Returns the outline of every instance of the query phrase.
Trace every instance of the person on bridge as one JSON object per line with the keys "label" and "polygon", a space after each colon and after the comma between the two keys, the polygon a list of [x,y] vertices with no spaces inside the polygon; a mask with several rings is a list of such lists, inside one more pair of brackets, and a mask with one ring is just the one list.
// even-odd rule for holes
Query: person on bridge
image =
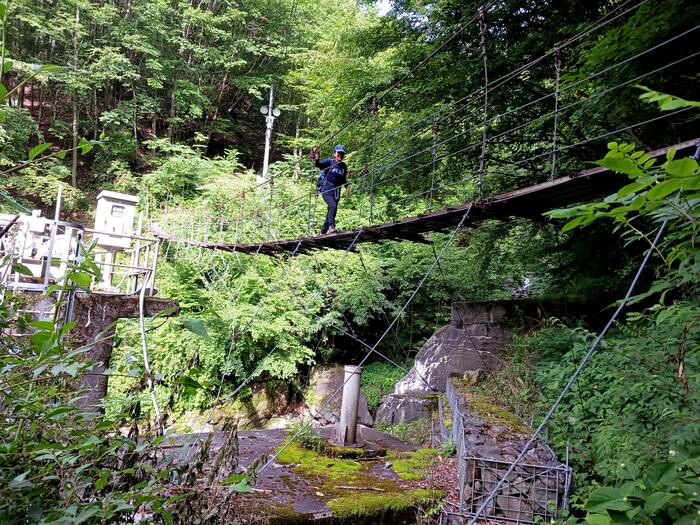
{"label": "person on bridge", "polygon": [[343,145],[336,145],[334,148],[334,154],[332,158],[320,160],[320,151],[318,147],[311,150],[310,157],[316,167],[320,169],[320,172],[317,183],[317,190],[320,194],[328,206],[326,218],[324,222],[320,233],[323,235],[336,233],[336,228],[335,221],[340,197],[341,187],[347,186],[347,174],[348,170],[346,165],[343,161],[346,151]]}

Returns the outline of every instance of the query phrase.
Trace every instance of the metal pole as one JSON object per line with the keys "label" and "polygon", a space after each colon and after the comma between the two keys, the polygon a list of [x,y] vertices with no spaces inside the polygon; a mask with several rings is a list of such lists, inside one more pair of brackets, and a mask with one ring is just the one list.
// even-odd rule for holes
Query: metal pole
{"label": "metal pole", "polygon": [[266,117],[265,149],[264,154],[263,168],[262,175],[262,179],[264,180],[268,177],[269,163],[270,143],[274,117],[272,113],[273,109],[273,88],[271,85],[269,96],[269,100],[268,113]]}
{"label": "metal pole", "polygon": [[434,193],[436,161],[437,151],[437,142],[439,131],[440,123],[439,119],[435,119],[433,123],[432,130],[433,134],[432,155],[431,183],[431,187],[429,196],[428,211],[432,211]]}
{"label": "metal pole", "polygon": [[561,53],[558,42],[554,48],[555,74],[555,88],[554,95],[555,99],[554,122],[552,144],[552,165],[551,169],[550,180],[554,180],[556,173],[557,151],[558,114],[559,110],[560,84],[561,62]]}
{"label": "metal pole", "polygon": [[[371,156],[373,157],[375,152],[375,147],[377,127],[378,100],[376,96],[374,96],[372,102],[371,110],[372,112],[372,152]],[[374,166],[371,172],[370,191],[370,198],[369,223],[372,224],[373,222],[374,193],[374,173],[375,171]]]}
{"label": "metal pole", "polygon": [[343,391],[340,419],[338,430],[337,440],[340,445],[351,445],[356,443],[356,439],[357,421],[362,367],[358,366],[345,365],[344,369],[345,373]]}
{"label": "metal pole", "polygon": [[482,146],[480,159],[477,185],[480,199],[483,197],[483,179],[485,171],[487,146],[488,146],[488,92],[489,90],[488,67],[486,45],[486,24],[485,17],[486,13],[483,4],[479,10],[480,51],[483,58],[484,72],[484,95],[483,118]]}

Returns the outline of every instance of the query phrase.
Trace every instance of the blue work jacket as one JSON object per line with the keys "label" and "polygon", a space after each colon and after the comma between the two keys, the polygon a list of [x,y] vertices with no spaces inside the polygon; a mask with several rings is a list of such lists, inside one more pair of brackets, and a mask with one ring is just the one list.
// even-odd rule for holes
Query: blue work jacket
{"label": "blue work jacket", "polygon": [[316,161],[315,165],[321,170],[317,184],[317,188],[319,192],[329,191],[347,184],[347,165],[343,162],[336,162],[334,158],[329,158],[322,160]]}

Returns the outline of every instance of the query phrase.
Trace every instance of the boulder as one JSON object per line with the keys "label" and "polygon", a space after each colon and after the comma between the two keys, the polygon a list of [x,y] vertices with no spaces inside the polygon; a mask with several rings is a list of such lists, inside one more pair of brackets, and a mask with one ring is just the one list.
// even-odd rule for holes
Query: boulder
{"label": "boulder", "polygon": [[397,424],[414,421],[426,417],[430,417],[436,406],[437,400],[433,397],[395,394],[389,394],[383,398],[376,417],[377,422],[381,422],[392,425]]}
{"label": "boulder", "polygon": [[[325,425],[339,423],[340,410],[342,401],[342,388],[335,397],[326,407],[322,409],[329,396],[333,395],[344,383],[344,367],[340,365],[329,365],[317,365],[312,368],[310,373],[309,386],[304,394],[309,411],[319,425]],[[367,400],[364,394],[360,392],[358,412],[358,423],[365,426],[372,426],[374,422],[368,408]]]}
{"label": "boulder", "polygon": [[396,384],[394,394],[428,394],[437,391],[445,392],[448,377],[452,374],[462,374],[467,370],[481,370],[490,371],[500,366],[500,361],[495,354],[496,350],[500,351],[502,341],[494,341],[489,335],[474,335],[468,330],[458,328],[452,325],[448,325],[436,331],[417,354],[414,365],[407,375]]}

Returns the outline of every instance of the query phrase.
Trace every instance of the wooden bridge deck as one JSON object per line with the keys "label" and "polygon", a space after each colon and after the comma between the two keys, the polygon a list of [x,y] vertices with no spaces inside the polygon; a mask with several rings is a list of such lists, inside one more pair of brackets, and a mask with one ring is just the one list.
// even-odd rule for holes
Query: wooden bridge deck
{"label": "wooden bridge deck", "polygon": [[[630,181],[626,176],[612,172],[602,167],[595,167],[574,174],[484,199],[388,223],[364,227],[355,244],[389,240],[405,240],[424,243],[431,243],[423,234],[430,232],[441,232],[450,230],[457,226],[466,212],[470,209],[465,226],[488,220],[507,220],[513,217],[523,217],[533,219],[542,218],[543,212],[600,197],[612,193]],[[306,237],[296,239],[274,240],[252,244],[228,244],[183,240],[165,233],[154,223],[150,230],[159,238],[188,244],[194,246],[225,251],[274,255],[289,253],[301,254],[320,249],[347,250],[360,231],[359,229],[338,232],[330,235]],[[672,148],[683,150],[697,145],[700,139],[694,139],[648,153],[652,158],[664,155]]]}

